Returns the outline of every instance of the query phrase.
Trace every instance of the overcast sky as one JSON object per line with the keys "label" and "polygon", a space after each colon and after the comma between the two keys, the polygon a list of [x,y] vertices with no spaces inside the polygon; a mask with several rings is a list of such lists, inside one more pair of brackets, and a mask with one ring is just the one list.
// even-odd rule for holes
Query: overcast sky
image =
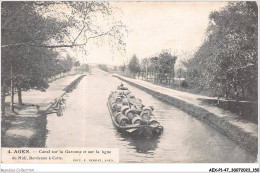
{"label": "overcast sky", "polygon": [[[96,47],[90,43],[89,46],[91,48],[87,57],[87,63],[101,63],[113,65],[120,65],[128,60],[135,54],[140,59],[154,55],[163,49],[170,49],[177,52],[179,55],[182,52],[192,52],[200,45],[205,37],[205,32],[209,21],[208,18],[210,11],[217,10],[226,5],[226,2],[113,2],[112,5],[121,9],[123,13],[121,17],[123,22],[129,27],[130,31],[126,40],[127,45],[126,48],[126,54],[122,55],[114,53],[109,49],[108,45],[104,44],[100,47]],[[179,57],[180,60],[183,57]]]}

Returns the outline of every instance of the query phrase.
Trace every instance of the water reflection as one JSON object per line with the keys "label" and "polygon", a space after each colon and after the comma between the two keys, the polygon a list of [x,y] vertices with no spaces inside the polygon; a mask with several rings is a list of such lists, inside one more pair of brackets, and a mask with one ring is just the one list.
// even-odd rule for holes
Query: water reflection
{"label": "water reflection", "polygon": [[160,137],[161,136],[158,136],[150,138],[144,138],[137,136],[129,136],[128,134],[117,131],[117,136],[123,140],[127,141],[131,147],[132,145],[136,151],[136,152],[141,153],[146,153],[144,154],[150,153],[158,148],[158,144]]}

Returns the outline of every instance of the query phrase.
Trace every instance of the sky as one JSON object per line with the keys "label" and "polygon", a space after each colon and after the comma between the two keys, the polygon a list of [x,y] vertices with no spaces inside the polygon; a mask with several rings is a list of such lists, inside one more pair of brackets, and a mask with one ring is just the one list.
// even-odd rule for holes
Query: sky
{"label": "sky", "polygon": [[177,63],[186,56],[191,57],[193,52],[200,46],[205,38],[205,32],[209,22],[208,17],[211,11],[217,10],[226,5],[226,2],[111,2],[111,6],[119,8],[122,12],[121,16],[117,14],[114,17],[121,20],[125,24],[126,24],[130,31],[126,40],[126,50],[125,54],[120,54],[111,50],[106,42],[97,47],[92,43],[87,44],[88,51],[88,55],[84,61],[87,63],[100,63],[112,65],[120,65],[124,63],[127,63],[134,54],[140,59],[149,57],[155,55],[163,49],[169,49],[179,55]]}

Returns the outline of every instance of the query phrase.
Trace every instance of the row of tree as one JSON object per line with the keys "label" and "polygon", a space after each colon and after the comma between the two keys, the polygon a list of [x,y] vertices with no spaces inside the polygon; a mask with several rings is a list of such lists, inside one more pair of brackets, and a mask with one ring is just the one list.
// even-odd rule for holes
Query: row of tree
{"label": "row of tree", "polygon": [[14,3],[8,3],[4,2],[2,5],[2,45],[13,45],[11,46],[2,47],[1,56],[1,85],[2,113],[4,113],[5,99],[6,93],[10,91],[11,96],[10,109],[14,111],[14,91],[17,89],[19,104],[22,104],[22,91],[26,91],[30,89],[35,89],[43,91],[48,87],[47,79],[53,77],[53,76],[70,70],[73,64],[73,59],[69,57],[62,59],[58,59],[58,52],[38,46],[22,46],[24,45],[14,46],[19,43],[34,43],[34,44],[47,41],[52,37],[61,35],[59,33],[65,29],[63,24],[52,19],[44,19],[40,14],[36,12],[34,5],[22,2]]}
{"label": "row of tree", "polygon": [[49,87],[48,83],[49,79],[55,79],[56,75],[61,75],[70,71],[72,67],[78,65],[78,61],[68,56],[65,58],[60,58],[57,52],[47,49],[43,48],[27,47],[28,48],[4,49],[2,51],[2,57],[1,61],[2,65],[1,69],[2,95],[2,102],[4,103],[5,99],[5,95],[10,92],[11,96],[11,100],[10,107],[13,111],[14,92],[16,88],[18,95],[18,104],[22,105],[22,91],[27,91],[33,89],[44,91]]}
{"label": "row of tree", "polygon": [[91,72],[91,67],[87,64],[80,64],[80,67],[76,69],[78,70],[76,71],[82,72],[80,73]]}
{"label": "row of tree", "polygon": [[107,66],[108,65],[102,64],[98,64],[98,68],[99,68],[104,71],[107,72],[109,72],[109,70]]}
{"label": "row of tree", "polygon": [[142,78],[144,77],[148,79],[154,81],[152,82],[157,82],[167,84],[172,84],[174,81],[175,72],[174,74],[174,68],[177,58],[177,56],[169,51],[170,50],[162,50],[159,54],[158,56],[154,56],[149,58],[146,58],[142,60],[141,65]]}
{"label": "row of tree", "polygon": [[177,57],[177,56],[172,53],[168,50],[162,50],[157,56],[149,57],[151,58],[146,58],[142,59],[141,64],[135,54],[131,59],[130,58],[129,64],[120,66],[120,69],[123,73],[128,69],[134,78],[137,74],[139,79],[140,75],[141,76],[143,80],[144,78],[150,81],[168,84],[173,83],[174,79],[174,67]]}
{"label": "row of tree", "polygon": [[238,101],[239,98],[257,100],[257,87],[258,79],[257,75],[258,57],[257,45],[258,35],[258,8],[256,2],[230,2],[228,5],[219,11],[211,12],[210,17],[209,15],[210,22],[207,29],[207,38],[195,54],[193,58],[184,63],[187,69],[187,81],[190,87],[197,88],[210,91],[217,96],[224,96],[227,98],[234,98]]}
{"label": "row of tree", "polygon": [[107,24],[98,26],[94,19],[98,16],[108,17],[112,15],[113,9],[108,3],[104,2],[47,2],[13,1],[5,2],[1,4],[1,52],[1,105],[2,115],[5,115],[5,97],[8,90],[11,90],[11,97],[10,108],[14,111],[14,92],[17,88],[19,104],[22,104],[22,91],[26,91],[30,89],[35,89],[43,91],[48,87],[47,80],[55,75],[68,72],[73,66],[79,66],[79,62],[70,57],[69,55],[61,56],[60,51],[67,52],[67,49],[82,48],[85,52],[86,44],[92,39],[97,39],[106,36],[111,40],[111,45],[120,49],[120,45],[124,45],[123,39],[124,27],[122,23],[111,18],[106,20]]}

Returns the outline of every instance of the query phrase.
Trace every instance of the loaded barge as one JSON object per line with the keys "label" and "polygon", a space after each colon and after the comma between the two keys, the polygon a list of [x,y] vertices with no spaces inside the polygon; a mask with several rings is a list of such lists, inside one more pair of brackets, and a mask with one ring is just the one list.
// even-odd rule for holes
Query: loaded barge
{"label": "loaded barge", "polygon": [[154,108],[151,106],[146,106],[142,104],[142,100],[134,96],[128,89],[122,84],[118,86],[116,91],[112,91],[108,98],[107,104],[110,114],[113,123],[117,129],[121,132],[129,134],[129,135],[138,136],[149,138],[160,135],[163,131],[163,127],[160,124],[156,119],[153,113]]}

